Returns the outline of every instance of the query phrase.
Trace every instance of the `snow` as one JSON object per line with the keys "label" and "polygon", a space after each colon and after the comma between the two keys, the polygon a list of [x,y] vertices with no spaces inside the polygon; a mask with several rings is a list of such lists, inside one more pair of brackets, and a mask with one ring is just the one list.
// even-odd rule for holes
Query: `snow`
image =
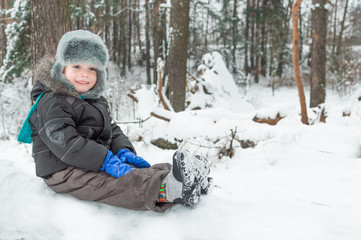
{"label": "snow", "polygon": [[[349,102],[331,93],[330,101],[325,101],[329,108],[329,116],[326,124],[320,123],[310,126],[302,125],[297,114],[297,106],[275,126],[252,123],[251,118],[243,119],[236,114],[220,109],[201,111],[199,116],[186,112],[174,115],[169,130],[179,128],[193,136],[207,132],[215,119],[231,129],[233,122],[226,120],[235,119],[250,128],[252,133],[263,132],[263,137],[255,136],[259,141],[255,148],[245,149],[237,148],[233,158],[225,157],[219,161],[216,156],[207,156],[213,162],[212,173],[216,185],[210,194],[203,197],[199,205],[194,209],[178,205],[162,214],[128,210],[95,203],[80,201],[68,196],[56,194],[49,190],[41,179],[35,177],[30,145],[19,144],[14,140],[2,141],[0,147],[0,164],[2,171],[0,178],[0,203],[2,207],[0,218],[0,239],[159,239],[160,232],[165,239],[325,239],[360,239],[361,202],[361,160],[360,145],[361,141],[360,116],[342,117],[341,108]],[[249,96],[257,97],[260,104],[270,102],[275,106],[278,102],[281,107],[284,102],[298,102],[295,89],[283,88],[274,95],[264,93],[270,89],[254,86],[249,89]],[[161,162],[171,162],[172,150],[165,150],[140,142],[135,142],[138,153],[152,163]],[[208,153],[206,149],[198,148],[199,152]],[[156,120],[161,128],[164,121]],[[180,133],[175,130],[168,135]]]}
{"label": "snow", "polygon": [[[52,239],[56,240],[89,239],[171,239],[175,240],[192,239],[201,239],[304,240],[359,240],[361,236],[361,103],[357,100],[359,93],[342,97],[328,88],[325,106],[327,113],[326,123],[316,122],[308,126],[301,123],[297,87],[278,88],[273,96],[271,89],[260,84],[248,86],[247,94],[241,97],[234,92],[223,98],[224,106],[215,98],[215,107],[168,114],[171,121],[167,122],[153,117],[141,124],[121,125],[124,132],[128,134],[139,154],[152,164],[171,161],[174,150],[163,150],[152,145],[150,141],[159,137],[174,141],[185,139],[179,146],[206,155],[212,165],[211,174],[215,183],[213,191],[208,196],[203,196],[198,206],[193,209],[178,205],[161,214],[147,211],[134,211],[75,199],[71,196],[56,194],[39,178],[35,177],[34,163],[31,154],[31,145],[16,143],[15,136],[0,142],[0,203],[1,207],[0,222],[0,239],[20,239],[33,240]],[[137,92],[139,102],[136,108],[136,118],[149,117],[150,109],[160,114],[164,114],[155,102],[155,88],[142,86]],[[236,131],[238,139],[254,141],[257,145],[253,148],[243,149],[234,141],[235,153],[233,158],[217,156],[218,147],[229,145],[230,130]],[[278,111],[284,118],[274,126],[252,122],[253,116],[273,117]],[[251,108],[231,108],[238,104],[251,106]],[[342,115],[346,108],[352,113],[348,118]],[[208,81],[216,81],[216,76],[210,76]],[[231,83],[230,79],[225,79],[223,86]],[[306,87],[306,102],[310,93]],[[142,141],[135,141],[140,136],[144,137]]]}

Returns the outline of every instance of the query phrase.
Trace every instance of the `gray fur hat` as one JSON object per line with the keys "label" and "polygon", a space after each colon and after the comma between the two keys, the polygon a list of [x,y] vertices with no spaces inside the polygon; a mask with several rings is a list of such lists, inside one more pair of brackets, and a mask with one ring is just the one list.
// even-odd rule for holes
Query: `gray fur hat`
{"label": "gray fur hat", "polygon": [[84,93],[80,93],[81,97],[94,99],[100,97],[105,87],[105,82],[107,78],[106,68],[108,63],[108,51],[103,41],[99,36],[88,31],[80,30],[71,31],[63,35],[59,42],[55,58],[55,62],[51,70],[51,74],[52,78],[69,88],[76,91],[74,86],[65,78],[64,71],[65,66],[70,64],[83,63],[90,64],[97,68],[97,83],[92,89]]}

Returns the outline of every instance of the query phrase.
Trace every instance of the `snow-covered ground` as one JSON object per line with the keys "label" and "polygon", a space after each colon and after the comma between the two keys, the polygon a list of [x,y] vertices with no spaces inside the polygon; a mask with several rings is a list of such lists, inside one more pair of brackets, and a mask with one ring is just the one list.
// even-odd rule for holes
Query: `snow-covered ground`
{"label": "snow-covered ground", "polygon": [[[340,98],[331,91],[327,92],[326,108],[328,113],[327,123],[319,123],[309,126],[301,124],[298,114],[299,110],[298,96],[295,88],[280,88],[273,97],[270,89],[259,86],[251,86],[246,98],[255,108],[254,112],[242,116],[223,110],[223,115],[219,116],[216,124],[220,122],[230,129],[236,124],[239,137],[253,138],[258,143],[256,147],[247,149],[237,148],[233,158],[223,157],[220,161],[211,149],[188,146],[207,155],[213,166],[211,174],[215,182],[215,187],[209,195],[203,197],[197,207],[193,209],[178,205],[162,214],[151,212],[134,211],[95,203],[80,201],[68,196],[54,194],[41,179],[35,177],[30,145],[19,144],[15,139],[0,142],[0,239],[52,240],[95,239],[111,240],[116,239],[207,239],[318,240],[361,240],[361,124],[360,103],[346,98]],[[162,150],[145,142],[134,142],[139,154],[152,163],[161,162],[171,162],[172,150]],[[265,114],[282,110],[286,116],[276,126],[254,123],[251,117],[258,112]],[[158,123],[163,130],[164,124],[162,120],[153,119],[143,124],[137,131]],[[187,132],[199,132],[199,125],[188,124]],[[341,117],[344,109],[351,109],[351,117]],[[200,116],[212,116],[201,111]],[[193,115],[190,120],[199,119]]]}

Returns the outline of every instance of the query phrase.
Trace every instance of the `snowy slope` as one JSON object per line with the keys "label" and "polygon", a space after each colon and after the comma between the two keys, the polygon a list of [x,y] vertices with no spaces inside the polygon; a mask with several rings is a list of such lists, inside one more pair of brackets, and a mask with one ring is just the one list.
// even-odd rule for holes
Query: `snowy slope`
{"label": "snowy slope", "polygon": [[[192,115],[183,115],[183,121],[200,120],[200,125],[187,125],[187,133],[195,132],[200,134],[199,128],[207,117],[217,121],[212,128],[215,132],[233,128],[236,124],[241,137],[257,139],[258,143],[256,147],[247,149],[236,148],[235,156],[231,159],[225,157],[219,161],[214,150],[195,146],[189,143],[184,146],[207,155],[213,165],[211,174],[215,181],[216,185],[212,193],[202,199],[199,205],[193,210],[179,205],[162,214],[129,210],[93,203],[80,201],[64,195],[57,195],[47,188],[41,179],[35,177],[33,161],[31,157],[31,146],[18,143],[14,140],[0,142],[0,204],[1,208],[0,221],[0,239],[22,239],[31,240],[52,239],[56,240],[91,239],[113,240],[118,239],[202,239],[303,240],[357,240],[361,239],[361,160],[360,156],[361,130],[360,103],[352,100],[340,98],[329,90],[327,94],[326,106],[328,113],[327,124],[320,123],[310,126],[301,125],[298,115],[299,111],[298,98],[296,89],[279,89],[273,97],[269,88],[251,86],[246,98],[255,108],[254,115],[258,111],[266,115],[278,110],[283,111],[286,116],[275,126],[271,126],[252,122],[252,115],[232,114],[224,110],[215,109],[216,112],[201,112],[199,117]],[[146,138],[143,142],[134,142],[139,154],[152,163],[163,162],[170,162],[173,151],[160,149],[148,143]],[[144,123],[143,128],[132,126],[124,127],[132,137],[140,133],[154,136],[152,129],[159,123],[159,129],[170,130],[169,125],[173,124],[173,129],[177,124],[176,119],[167,125],[160,120],[153,119]],[[352,109],[351,117],[342,117],[343,109]],[[168,133],[173,136],[183,131]]]}

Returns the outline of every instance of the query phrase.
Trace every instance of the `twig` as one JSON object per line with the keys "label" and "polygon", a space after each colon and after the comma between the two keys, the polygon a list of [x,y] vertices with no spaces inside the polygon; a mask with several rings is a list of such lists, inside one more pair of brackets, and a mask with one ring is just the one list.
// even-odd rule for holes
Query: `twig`
{"label": "twig", "polygon": [[189,74],[192,79],[198,82],[201,80],[199,80],[188,70],[187,69],[187,74]]}
{"label": "twig", "polygon": [[131,93],[128,93],[127,96],[131,98],[133,101],[138,103],[138,99]]}
{"label": "twig", "polygon": [[152,116],[147,117],[149,118],[138,120],[140,121],[132,121],[126,122],[114,121],[118,124],[139,124],[144,122],[150,119]]}
{"label": "twig", "polygon": [[165,121],[170,122],[170,119],[163,116],[161,116],[153,112],[149,113],[151,114],[151,116],[158,118]]}

